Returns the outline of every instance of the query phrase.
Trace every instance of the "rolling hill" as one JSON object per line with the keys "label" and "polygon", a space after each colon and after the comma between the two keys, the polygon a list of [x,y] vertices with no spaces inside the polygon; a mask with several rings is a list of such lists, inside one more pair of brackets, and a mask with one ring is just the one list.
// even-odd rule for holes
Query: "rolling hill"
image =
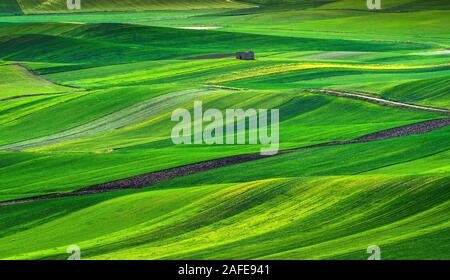
{"label": "rolling hill", "polygon": [[11,15],[9,14],[17,15],[22,14],[22,11],[17,1],[15,0],[5,0],[0,3],[0,15]]}
{"label": "rolling hill", "polygon": [[[66,10],[65,1],[10,0],[0,3],[0,259],[67,259],[66,247],[74,243],[82,249],[82,259],[367,259],[368,245],[380,245],[383,259],[450,259],[450,179],[449,112],[450,42],[446,27],[450,25],[448,1],[391,0],[383,4],[384,10],[373,12],[365,8],[365,1],[255,0],[242,1],[208,0],[189,1],[171,0],[82,1],[82,10]],[[280,109],[280,154],[272,157],[255,156],[264,145],[173,145],[171,112],[180,107],[193,112],[194,101],[202,101],[204,109]],[[246,50],[255,50],[256,60],[248,61],[234,59],[233,53]],[[151,183],[132,184],[151,173],[160,177]],[[191,170],[192,164],[209,165],[206,169]],[[443,123],[430,129],[429,123]]]}
{"label": "rolling hill", "polygon": [[204,9],[231,9],[248,7],[248,5],[236,1],[216,0],[193,0],[189,1],[175,0],[126,0],[122,1],[116,0],[82,0],[81,9],[79,10],[69,10],[67,7],[66,1],[31,0],[17,0],[25,14],[52,13],[82,12],[119,11],[137,11],[160,10],[181,10]]}

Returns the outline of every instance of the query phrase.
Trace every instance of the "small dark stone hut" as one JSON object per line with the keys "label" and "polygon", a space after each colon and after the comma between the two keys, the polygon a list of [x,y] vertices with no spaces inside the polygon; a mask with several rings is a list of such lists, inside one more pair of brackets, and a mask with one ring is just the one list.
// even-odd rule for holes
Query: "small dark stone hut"
{"label": "small dark stone hut", "polygon": [[252,51],[246,51],[244,52],[237,52],[236,55],[236,59],[245,60],[254,60],[255,58],[254,52]]}

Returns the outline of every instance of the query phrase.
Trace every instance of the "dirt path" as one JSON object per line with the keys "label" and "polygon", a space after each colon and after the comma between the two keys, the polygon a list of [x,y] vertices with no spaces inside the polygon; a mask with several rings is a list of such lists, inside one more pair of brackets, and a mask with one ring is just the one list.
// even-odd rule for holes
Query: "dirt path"
{"label": "dirt path", "polygon": [[198,173],[218,168],[232,165],[276,156],[320,147],[331,146],[344,145],[382,140],[397,137],[421,134],[446,126],[450,125],[450,117],[443,119],[436,119],[398,127],[373,133],[348,141],[341,141],[329,142],[300,148],[281,151],[277,155],[263,156],[258,153],[232,156],[228,157],[210,160],[169,169],[145,174],[101,184],[86,187],[76,191],[65,193],[50,194],[46,195],[0,202],[0,206],[5,206],[42,200],[73,196],[85,195],[124,189],[134,189],[141,188],[166,180],[174,178]]}
{"label": "dirt path", "polygon": [[318,90],[311,89],[307,92],[319,93],[355,99],[362,100],[381,105],[385,105],[390,106],[405,108],[418,110],[430,112],[436,112],[448,114],[450,115],[450,110],[446,109],[423,106],[405,103],[397,101],[393,101],[380,98],[359,93],[349,92],[340,90],[322,89]]}
{"label": "dirt path", "polygon": [[52,145],[76,139],[80,139],[97,136],[103,133],[105,133],[137,123],[151,119],[162,113],[175,109],[182,104],[216,93],[223,91],[223,89],[204,89],[175,91],[160,95],[137,103],[121,109],[76,127],[49,135],[0,146],[0,150],[13,151],[22,151],[28,149]]}

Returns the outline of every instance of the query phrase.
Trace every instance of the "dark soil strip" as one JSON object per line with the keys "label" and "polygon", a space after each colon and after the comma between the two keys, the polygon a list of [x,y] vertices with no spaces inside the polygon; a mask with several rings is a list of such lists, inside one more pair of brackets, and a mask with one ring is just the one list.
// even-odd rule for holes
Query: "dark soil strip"
{"label": "dark soil strip", "polygon": [[18,99],[34,97],[43,96],[50,96],[63,95],[69,93],[67,92],[53,92],[55,93],[51,93],[33,94],[27,94],[15,96],[8,97],[6,98],[0,99],[0,102],[4,102]]}
{"label": "dark soil strip", "polygon": [[64,197],[92,194],[124,189],[134,189],[141,188],[166,180],[174,178],[198,173],[214,169],[257,160],[294,152],[321,147],[351,144],[369,142],[397,137],[421,134],[446,126],[450,125],[450,118],[431,120],[403,126],[372,133],[349,141],[341,141],[329,142],[300,148],[281,151],[275,155],[265,156],[258,153],[232,156],[228,157],[210,160],[169,169],[140,175],[128,178],[91,186],[76,191],[65,193],[51,194],[40,196],[0,202],[0,206],[4,206],[35,201]]}

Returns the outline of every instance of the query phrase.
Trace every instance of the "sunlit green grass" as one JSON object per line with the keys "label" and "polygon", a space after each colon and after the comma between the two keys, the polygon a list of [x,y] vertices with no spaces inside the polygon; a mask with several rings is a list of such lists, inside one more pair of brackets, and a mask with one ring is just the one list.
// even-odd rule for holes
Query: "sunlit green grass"
{"label": "sunlit green grass", "polygon": [[450,77],[446,76],[439,78],[434,77],[434,78],[420,80],[401,84],[395,87],[390,88],[383,93],[383,96],[389,98],[414,103],[446,108],[450,107]]}
{"label": "sunlit green grass", "polygon": [[183,1],[179,0],[112,0],[83,1],[80,10],[69,10],[65,1],[53,1],[49,2],[44,0],[17,0],[25,13],[29,14],[44,13],[61,13],[74,12],[113,11],[134,11],[157,10],[181,10],[204,9],[242,8],[249,6],[245,4],[232,1],[218,0]]}
{"label": "sunlit green grass", "polygon": [[[27,160],[11,166],[6,166],[2,171],[2,181],[8,186],[1,191],[3,198],[24,197],[48,192],[73,190],[83,186],[208,159],[243,153],[258,152],[261,146],[255,145],[190,146],[186,145],[174,146],[170,137],[174,123],[170,121],[171,111],[178,106],[192,109],[194,98],[204,101],[204,110],[211,108],[226,109],[240,104],[238,108],[279,108],[281,116],[280,131],[280,149],[296,148],[325,142],[351,139],[376,131],[415,122],[441,117],[437,114],[411,111],[380,106],[364,102],[297,92],[285,93],[250,91],[201,90],[190,95],[186,91],[183,99],[169,97],[175,93],[163,94],[165,89],[156,92],[158,99],[153,95],[147,95],[147,101],[141,98],[153,91],[149,88],[121,88],[84,94],[79,97],[23,117],[8,125],[8,129],[0,132],[3,140],[2,150],[24,150],[35,153],[32,160]],[[79,108],[86,108],[83,115],[78,114]],[[71,162],[71,168],[66,168],[64,162]],[[48,172],[42,173],[42,165]],[[19,165],[22,172],[16,173]],[[22,185],[25,180],[28,186]],[[186,158],[186,154],[194,155]]]}

